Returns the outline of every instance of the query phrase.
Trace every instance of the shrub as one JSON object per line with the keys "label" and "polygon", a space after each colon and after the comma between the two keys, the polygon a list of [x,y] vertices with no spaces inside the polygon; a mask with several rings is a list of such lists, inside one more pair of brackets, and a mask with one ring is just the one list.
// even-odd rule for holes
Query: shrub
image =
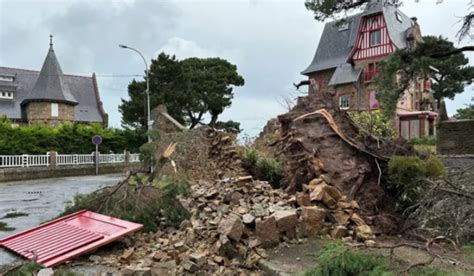
{"label": "shrub", "polygon": [[392,275],[388,267],[388,263],[385,258],[362,252],[352,251],[345,247],[341,241],[332,241],[327,243],[321,251],[316,256],[317,267],[305,273],[306,276],[318,276],[349,275],[359,276],[372,275]]}
{"label": "shrub", "polygon": [[65,210],[59,217],[85,209],[106,215],[143,224],[144,226],[144,231],[155,231],[159,228],[160,218],[164,218],[169,225],[177,226],[184,220],[190,217],[189,213],[178,201],[178,196],[188,196],[191,187],[187,181],[177,181],[171,178],[163,177],[156,182],[156,186],[147,185],[143,187],[141,183],[125,184],[118,190],[113,192],[116,187],[111,187],[97,191],[87,195],[76,195],[74,199],[74,203]]}
{"label": "shrub", "polygon": [[434,136],[425,136],[421,137],[413,138],[411,141],[412,144],[417,145],[436,145],[437,143],[436,137]]}
{"label": "shrub", "polygon": [[19,268],[9,272],[5,275],[10,276],[16,276],[18,275],[23,276],[36,275],[36,274],[39,270],[43,268],[43,267],[44,266],[39,263],[33,261],[29,261],[20,266]]}
{"label": "shrub", "polygon": [[267,181],[274,187],[280,187],[280,182],[283,178],[283,172],[280,163],[276,159],[263,157],[256,151],[252,149],[247,149],[242,155],[242,165],[251,175],[260,180]]}
{"label": "shrub", "polygon": [[360,111],[350,112],[349,115],[351,118],[357,125],[368,133],[380,137],[395,137],[396,132],[393,126],[393,122],[387,119],[378,109],[374,111]]}
{"label": "shrub", "polygon": [[432,154],[427,160],[423,160],[416,156],[393,156],[388,164],[389,168],[388,172],[389,176],[386,186],[386,189],[395,196],[399,209],[404,210],[419,201],[420,197],[424,195],[429,185],[424,179],[433,177],[437,177],[445,174],[445,168],[440,159]]}
{"label": "shrub", "polygon": [[425,172],[426,172],[425,176],[428,177],[437,177],[442,176],[446,174],[446,169],[440,158],[435,155],[431,155],[425,162]]}

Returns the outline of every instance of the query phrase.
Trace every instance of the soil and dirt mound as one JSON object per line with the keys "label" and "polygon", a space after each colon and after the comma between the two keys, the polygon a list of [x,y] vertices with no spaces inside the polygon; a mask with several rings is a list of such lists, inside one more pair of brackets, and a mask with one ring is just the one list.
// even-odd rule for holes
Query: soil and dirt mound
{"label": "soil and dirt mound", "polygon": [[346,197],[359,201],[364,215],[373,216],[377,215],[382,211],[390,213],[394,210],[393,201],[382,188],[380,184],[389,157],[393,155],[405,155],[414,154],[412,147],[402,141],[379,139],[364,133],[356,126],[346,114],[336,109],[331,100],[324,99],[324,93],[315,98],[301,97],[297,105],[289,112],[278,117],[281,124],[281,138],[277,145],[280,149],[280,158],[283,162],[287,178],[287,191],[294,192],[303,190],[303,184],[308,184],[312,179],[323,176],[331,186],[338,188]]}
{"label": "soil and dirt mound", "polygon": [[220,131],[207,127],[201,127],[191,130],[175,132],[160,132],[160,137],[154,143],[156,147],[156,152],[160,153],[172,143],[176,143],[176,150],[172,157],[175,167],[170,163],[165,164],[160,171],[161,174],[172,176],[180,179],[193,180],[212,180],[219,178],[242,175],[246,175],[245,170],[241,167],[238,147],[235,142],[237,137],[233,134]]}

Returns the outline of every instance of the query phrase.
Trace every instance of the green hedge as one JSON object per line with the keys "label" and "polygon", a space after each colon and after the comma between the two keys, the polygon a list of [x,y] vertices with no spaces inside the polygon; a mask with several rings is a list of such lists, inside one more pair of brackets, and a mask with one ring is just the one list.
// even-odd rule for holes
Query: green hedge
{"label": "green hedge", "polygon": [[427,192],[430,187],[428,183],[422,180],[430,178],[433,179],[445,175],[446,170],[441,160],[436,155],[431,155],[425,161],[416,156],[393,156],[389,162],[388,167],[388,180],[385,186],[390,193],[395,196],[398,208],[403,211],[419,202],[420,198]]}
{"label": "green hedge", "polygon": [[417,145],[436,145],[437,143],[436,137],[434,136],[424,136],[420,137],[414,138],[411,140],[412,144]]}
{"label": "green hedge", "polygon": [[44,124],[26,125],[15,127],[7,120],[0,120],[0,155],[31,154],[44,154],[49,151],[56,151],[63,154],[79,153],[82,154],[94,152],[95,147],[91,142],[92,136],[99,135],[103,137],[103,142],[99,148],[100,152],[105,153],[111,152],[118,153],[128,150],[132,152],[138,152],[140,146],[146,142],[146,135],[144,131],[128,130],[109,128],[105,128],[99,124],[90,125],[82,124],[65,124],[56,128]]}

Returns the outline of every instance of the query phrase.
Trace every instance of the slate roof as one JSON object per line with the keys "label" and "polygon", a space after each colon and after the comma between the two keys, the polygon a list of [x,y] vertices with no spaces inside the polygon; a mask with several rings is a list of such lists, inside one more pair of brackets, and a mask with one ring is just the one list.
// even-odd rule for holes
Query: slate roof
{"label": "slate roof", "polygon": [[336,85],[350,83],[356,82],[359,78],[362,71],[362,69],[360,68],[356,68],[350,64],[346,63],[345,64],[339,65],[336,69],[329,82],[328,85]]}
{"label": "slate roof", "polygon": [[28,93],[23,100],[22,105],[32,101],[37,101],[60,102],[77,105],[78,103],[73,95],[72,95],[68,85],[64,78],[63,73],[53,49],[52,44],[51,44],[47,55],[39,75],[34,86]]}
{"label": "slate roof", "polygon": [[[0,114],[5,114],[8,118],[22,120],[21,104],[29,95],[33,89],[40,75],[39,71],[21,69],[5,67],[0,67],[0,75],[11,75],[15,76],[13,84],[10,82],[0,81],[0,89],[7,88],[14,90],[14,100],[0,100]],[[94,81],[92,77],[70,75],[64,74],[62,78],[63,83],[67,85],[72,97],[79,103],[74,107],[75,111],[75,121],[84,122],[97,122],[104,123],[103,118],[98,107],[97,97],[95,95]]]}
{"label": "slate roof", "polygon": [[[389,34],[396,47],[400,49],[407,47],[407,32],[412,26],[412,20],[395,7],[391,5],[377,3],[369,5],[367,10],[359,14],[351,16],[344,20],[350,24],[348,30],[338,31],[338,21],[335,21],[326,23],[315,54],[311,63],[306,69],[301,72],[304,75],[308,75],[313,72],[336,68],[338,65],[345,64],[353,46],[354,46],[362,16],[380,12],[383,12]],[[399,13],[402,19],[402,23],[397,20],[395,12]]]}

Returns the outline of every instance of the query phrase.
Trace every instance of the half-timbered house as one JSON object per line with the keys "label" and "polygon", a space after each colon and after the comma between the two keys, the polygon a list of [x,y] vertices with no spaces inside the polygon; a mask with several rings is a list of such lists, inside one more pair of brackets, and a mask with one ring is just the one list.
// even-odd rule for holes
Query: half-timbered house
{"label": "half-timbered house", "polygon": [[[313,93],[330,93],[334,96],[334,100],[341,110],[356,111],[375,110],[381,108],[376,95],[384,91],[375,87],[374,80],[379,73],[379,62],[385,59],[392,53],[399,49],[415,47],[417,43],[422,42],[422,36],[416,18],[410,18],[394,6],[383,1],[373,1],[368,4],[366,10],[359,14],[337,21],[330,22],[325,25],[318,47],[312,62],[302,73],[309,77],[309,96]],[[413,82],[402,96],[397,105],[397,116],[396,120],[400,135],[409,138],[434,134],[435,129],[434,122],[437,115],[432,109],[434,105],[429,80],[420,79]]]}

